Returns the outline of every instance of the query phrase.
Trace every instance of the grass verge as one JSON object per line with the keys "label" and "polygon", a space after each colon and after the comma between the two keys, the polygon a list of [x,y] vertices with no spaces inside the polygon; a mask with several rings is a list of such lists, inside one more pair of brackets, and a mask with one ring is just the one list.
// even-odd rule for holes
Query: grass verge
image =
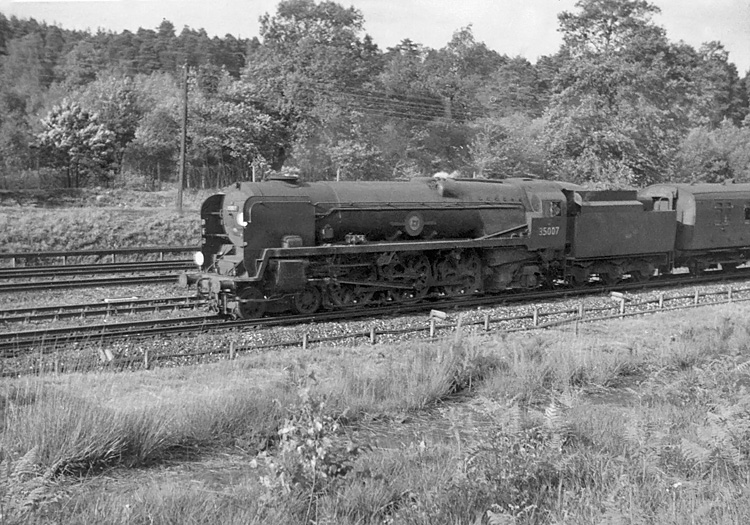
{"label": "grass verge", "polygon": [[[750,521],[746,489],[750,475],[750,417],[747,308],[733,305],[697,310],[689,318],[671,314],[594,326],[579,336],[562,331],[488,338],[467,336],[442,341],[347,349],[327,348],[259,355],[221,364],[127,375],[75,376],[8,383],[2,397],[4,467],[0,487],[4,520],[79,523],[736,523]],[[74,484],[65,473],[80,476]]]}

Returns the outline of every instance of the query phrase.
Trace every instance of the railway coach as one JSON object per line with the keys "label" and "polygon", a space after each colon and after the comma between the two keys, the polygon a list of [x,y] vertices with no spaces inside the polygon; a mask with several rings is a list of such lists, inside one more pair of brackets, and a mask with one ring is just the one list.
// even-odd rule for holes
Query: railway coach
{"label": "railway coach", "polygon": [[667,210],[674,211],[676,215],[676,230],[674,244],[674,267],[687,267],[694,275],[708,269],[720,267],[726,270],[732,270],[750,260],[750,184],[736,184],[729,182],[724,184],[660,184],[645,188],[639,194],[639,198],[657,210]]}

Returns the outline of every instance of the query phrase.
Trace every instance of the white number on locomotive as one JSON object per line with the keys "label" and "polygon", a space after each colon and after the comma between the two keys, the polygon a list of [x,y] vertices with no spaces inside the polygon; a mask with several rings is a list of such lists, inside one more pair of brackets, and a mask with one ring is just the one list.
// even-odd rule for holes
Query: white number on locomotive
{"label": "white number on locomotive", "polygon": [[538,235],[541,236],[554,236],[558,234],[561,227],[557,226],[545,226],[543,227],[539,227],[538,230]]}

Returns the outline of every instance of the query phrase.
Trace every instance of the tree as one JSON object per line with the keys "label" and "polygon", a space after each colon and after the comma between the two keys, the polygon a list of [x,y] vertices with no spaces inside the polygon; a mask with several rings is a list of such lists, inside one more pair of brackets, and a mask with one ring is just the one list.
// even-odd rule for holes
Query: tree
{"label": "tree", "polygon": [[223,186],[237,180],[248,180],[254,165],[263,165],[279,169],[283,161],[283,145],[288,142],[287,129],[278,115],[268,111],[266,107],[255,98],[252,89],[244,83],[232,78],[228,71],[223,71],[217,80],[217,84],[209,89],[200,89],[197,75],[191,76],[191,89],[189,115],[189,156],[191,167],[200,174],[200,187],[214,185]]}
{"label": "tree", "polygon": [[718,126],[726,117],[738,124],[747,112],[747,99],[742,96],[741,83],[722,46],[717,43],[705,44],[699,53],[684,43],[672,44],[666,38],[664,30],[653,23],[651,17],[660,10],[644,0],[581,0],[576,5],[577,13],[562,13],[559,18],[565,44],[558,55],[561,64],[554,77],[555,93],[546,114],[548,121],[545,137],[550,167],[564,177],[581,182],[607,180],[616,185],[633,186],[666,180],[676,175],[675,159],[681,142],[692,127],[699,126]]}
{"label": "tree", "polygon": [[739,125],[748,113],[748,96],[743,84],[739,77],[736,66],[728,61],[728,53],[720,42],[713,41],[702,45],[696,55],[696,62],[693,75],[697,87],[693,102],[691,121],[694,125],[707,125],[715,128],[721,125],[725,118],[731,120],[735,125]]}
{"label": "tree", "polygon": [[99,183],[107,184],[111,178],[115,147],[114,134],[98,121],[98,116],[82,109],[80,105],[66,101],[61,105],[55,106],[48,116],[42,120],[43,131],[37,135],[43,158],[54,167],[61,167],[65,169],[68,186],[78,187],[94,176]]}
{"label": "tree", "polygon": [[548,124],[545,138],[550,166],[562,176],[580,182],[606,179],[617,185],[634,186],[663,180],[671,171],[673,157],[687,123],[681,102],[687,98],[684,71],[672,65],[671,58],[675,53],[667,41],[663,29],[652,24],[651,17],[659,9],[643,0],[581,0],[575,5],[581,10],[577,15],[565,12],[558,16],[564,39],[564,62],[555,79],[556,90],[547,113]]}
{"label": "tree", "polygon": [[98,121],[113,133],[114,161],[117,171],[121,172],[123,157],[128,145],[134,138],[138,124],[145,110],[140,106],[132,80],[125,76],[112,73],[98,76],[96,80],[90,83],[70,97],[72,102],[76,102],[91,113],[97,115]]}
{"label": "tree", "polygon": [[278,5],[275,17],[267,14],[261,18],[261,45],[249,53],[247,66],[243,72],[242,78],[256,99],[263,102],[266,114],[279,114],[287,129],[285,135],[291,142],[282,146],[285,151],[294,155],[307,176],[316,177],[315,172],[333,176],[328,148],[349,137],[353,123],[339,102],[343,93],[353,93],[371,79],[379,64],[377,48],[368,36],[361,36],[363,29],[363,15],[354,8],[345,8],[333,2],[316,3],[312,0],[284,0]]}
{"label": "tree", "polygon": [[40,107],[45,88],[44,44],[40,35],[35,32],[24,36],[12,39],[7,41],[7,56],[0,56],[0,119],[0,169],[6,172],[16,172],[28,167],[31,163],[28,145],[32,138],[28,115],[33,114]]}
{"label": "tree", "polygon": [[96,77],[98,72],[104,68],[104,63],[98,49],[90,41],[84,40],[79,42],[65,55],[63,63],[56,68],[56,75],[64,80],[67,85],[72,87],[81,86],[93,81]]}
{"label": "tree", "polygon": [[133,81],[133,90],[137,94],[138,106],[142,115],[138,123],[133,140],[127,145],[122,166],[141,172],[150,178],[155,186],[168,179],[172,175],[179,149],[181,104],[179,90],[174,78],[170,75],[162,73],[155,73],[148,76],[137,76]]}
{"label": "tree", "polygon": [[727,180],[733,180],[739,182],[750,182],[750,127],[737,127],[730,120],[726,120],[717,128],[701,127],[692,129],[682,143],[677,157],[678,173],[678,179],[687,182],[723,182]]}
{"label": "tree", "polygon": [[536,176],[547,176],[545,169],[545,157],[541,139],[544,123],[543,119],[534,119],[519,112],[505,117],[488,117],[476,120],[472,125],[473,135],[469,148],[471,155],[474,176],[490,178],[498,178]]}
{"label": "tree", "polygon": [[519,113],[528,115],[538,119],[543,113],[549,100],[549,88],[544,83],[536,67],[523,57],[515,57],[504,63],[483,82],[477,93],[477,98],[489,114],[499,117],[508,116]]}

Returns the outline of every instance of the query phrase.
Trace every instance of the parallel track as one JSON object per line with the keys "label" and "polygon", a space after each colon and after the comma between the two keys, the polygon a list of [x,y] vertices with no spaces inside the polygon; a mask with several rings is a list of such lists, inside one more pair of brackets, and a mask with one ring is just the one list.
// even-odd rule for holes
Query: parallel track
{"label": "parallel track", "polygon": [[159,283],[177,282],[177,277],[173,274],[154,274],[148,275],[104,278],[96,279],[47,280],[5,283],[0,283],[0,293],[75,288],[89,288],[133,285]]}
{"label": "parallel track", "polygon": [[81,319],[90,317],[163,311],[184,308],[194,308],[206,304],[194,297],[180,296],[155,299],[147,299],[129,298],[84,304],[57,305],[49,306],[16,308],[10,309],[0,309],[0,323],[11,323],[79,318]]}
{"label": "parallel track", "polygon": [[190,260],[173,260],[171,261],[156,261],[88,264],[39,266],[7,268],[0,268],[0,280],[81,275],[129,273],[175,271],[195,268],[195,263]]}
{"label": "parallel track", "polygon": [[198,316],[168,320],[154,320],[112,324],[101,324],[62,328],[0,333],[0,357],[14,357],[31,348],[40,348],[42,352],[51,351],[58,346],[73,343],[99,342],[121,339],[140,339],[169,334],[186,334],[228,329],[291,325],[313,322],[342,321],[365,317],[380,317],[418,312],[423,312],[427,309],[471,308],[508,303],[607,293],[613,291],[640,290],[689,285],[697,285],[727,281],[747,280],[750,276],[750,271],[744,270],[727,274],[723,272],[710,272],[700,277],[676,276],[637,283],[619,283],[615,286],[593,286],[581,288],[509,294],[501,296],[482,296],[453,299],[434,299],[417,303],[320,312],[310,316],[293,315],[249,320],[230,321],[217,317]]}

